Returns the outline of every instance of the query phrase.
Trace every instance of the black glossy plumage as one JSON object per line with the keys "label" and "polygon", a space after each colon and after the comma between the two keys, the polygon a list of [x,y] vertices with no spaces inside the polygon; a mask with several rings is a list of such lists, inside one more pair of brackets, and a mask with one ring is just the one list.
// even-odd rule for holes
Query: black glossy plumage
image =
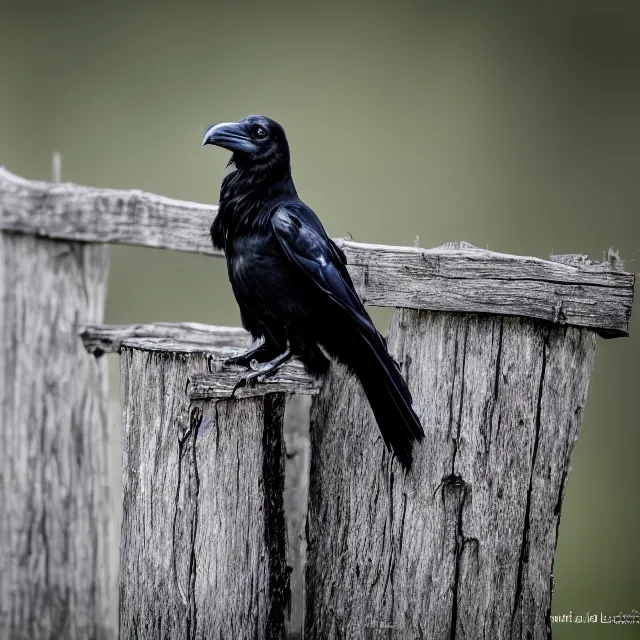
{"label": "black glossy plumage", "polygon": [[425,437],[420,422],[411,406],[411,397],[397,365],[388,352],[384,340],[374,326],[355,290],[347,269],[345,255],[327,235],[316,214],[298,198],[291,175],[288,143],[282,127],[270,119],[259,116],[251,116],[238,123],[227,123],[210,127],[202,144],[215,144],[234,151],[231,161],[236,167],[223,179],[218,214],[211,227],[213,245],[225,251],[229,276],[245,327],[255,339],[264,339],[260,348],[233,360],[247,367],[253,358],[262,363],[271,361],[289,348],[290,354],[301,359],[311,374],[319,375],[325,372],[329,363],[322,350],[348,366],[360,379],[385,442],[406,469],[412,462],[412,443]]}

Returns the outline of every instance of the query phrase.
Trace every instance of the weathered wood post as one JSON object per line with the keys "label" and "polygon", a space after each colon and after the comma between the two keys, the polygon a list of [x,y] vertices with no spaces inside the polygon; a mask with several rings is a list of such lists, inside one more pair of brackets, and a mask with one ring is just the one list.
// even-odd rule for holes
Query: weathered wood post
{"label": "weathered wood post", "polygon": [[121,546],[120,602],[120,638],[259,638],[284,640],[285,620],[289,603],[289,569],[286,562],[286,527],[283,507],[284,471],[283,419],[286,393],[315,393],[318,389],[297,365],[286,367],[273,379],[254,388],[238,390],[234,399],[229,396],[242,370],[219,370],[221,360],[238,351],[231,347],[248,342],[244,331],[183,325],[177,330],[168,327],[88,328],[84,334],[86,343],[96,350],[121,352],[121,394],[123,406],[123,467],[124,509]]}
{"label": "weathered wood post", "polygon": [[[584,405],[597,334],[612,337],[627,335],[635,277],[622,271],[614,255],[603,265],[581,256],[557,257],[550,261],[492,253],[463,244],[428,250],[341,242],[358,291],[367,304],[398,307],[388,342],[403,368],[427,434],[406,477],[385,452],[358,384],[341,367],[334,367],[313,404],[305,637],[320,640],[336,638],[540,638],[547,637],[553,562],[562,498]],[[85,359],[70,336],[79,324],[102,319],[106,250],[79,242],[114,242],[215,255],[207,232],[217,208],[136,191],[120,191],[28,181],[0,169],[0,304],[2,415],[0,494],[3,504],[0,545],[0,629],[19,637],[103,637],[107,567],[101,561],[108,529],[101,505],[106,503],[106,416],[104,363]],[[189,325],[118,328],[84,336],[96,353],[121,348],[123,356],[125,518],[121,559],[121,637],[205,636],[282,637],[285,578],[282,508],[282,393],[317,391],[294,366],[239,400],[228,399],[235,374],[216,370],[219,358],[241,338],[231,332],[214,339],[209,328]]]}
{"label": "weathered wood post", "polygon": [[[611,336],[627,334],[633,294],[633,276],[618,269],[616,264],[594,264],[582,257],[558,258],[568,264],[491,253],[463,245],[432,250],[381,248],[379,264],[358,269],[358,247],[344,247],[366,301],[403,306],[396,313],[389,336],[389,348],[401,364],[427,435],[423,444],[416,448],[413,468],[407,476],[387,454],[358,382],[341,367],[334,367],[312,409],[306,601],[306,636],[313,640],[354,639],[537,639],[548,638],[553,564],[562,499],[570,468],[570,456],[583,412],[598,332]],[[427,307],[444,312],[413,310]]]}
{"label": "weathered wood post", "polygon": [[[0,236],[0,637],[13,639],[114,639],[116,613],[110,590],[115,574],[109,552],[107,382],[106,363],[87,355],[76,332],[83,323],[102,322],[108,275],[108,247],[71,241],[57,241],[5,230]],[[19,180],[2,190],[0,204],[1,227],[10,228],[13,214],[42,204]]]}

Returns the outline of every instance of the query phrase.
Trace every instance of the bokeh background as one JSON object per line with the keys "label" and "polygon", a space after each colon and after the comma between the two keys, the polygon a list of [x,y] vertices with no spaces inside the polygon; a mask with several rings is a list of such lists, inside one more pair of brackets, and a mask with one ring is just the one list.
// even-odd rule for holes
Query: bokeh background
{"label": "bokeh background", "polygon": [[[295,182],[301,195],[320,215],[330,235],[377,243],[411,244],[417,234],[425,248],[458,239],[500,251],[544,257],[551,253],[585,252],[598,259],[610,245],[619,248],[628,271],[636,271],[640,247],[640,3],[604,1],[516,3],[344,2],[293,3],[156,1],[152,3],[0,0],[0,163],[23,177],[49,179],[53,149],[62,152],[62,179],[94,186],[143,189],[182,199],[215,202],[227,158],[223,150],[199,147],[206,125],[260,112],[281,122],[289,133]],[[635,312],[631,338],[599,342],[590,395],[564,504],[555,571],[554,614],[618,613],[640,608],[639,500],[640,324]],[[107,322],[190,321],[236,325],[240,320],[221,260],[138,248],[113,247]],[[554,624],[555,638],[640,638],[640,626]],[[381,328],[390,321],[388,310],[374,313]],[[112,389],[117,398],[117,363],[112,362]]]}

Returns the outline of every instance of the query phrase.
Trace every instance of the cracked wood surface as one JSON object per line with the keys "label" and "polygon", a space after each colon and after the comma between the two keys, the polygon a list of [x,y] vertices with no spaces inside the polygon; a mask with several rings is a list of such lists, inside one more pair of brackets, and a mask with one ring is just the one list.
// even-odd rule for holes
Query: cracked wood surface
{"label": "cracked wood surface", "polygon": [[286,534],[283,507],[284,475],[284,450],[282,436],[284,394],[271,394],[239,400],[189,402],[186,392],[189,376],[208,371],[208,358],[203,352],[163,352],[123,347],[121,351],[121,393],[123,405],[123,471],[124,505],[121,552],[120,601],[120,638],[254,638],[284,639],[285,610],[288,602],[288,571],[286,565]]}
{"label": "cracked wood surface", "polygon": [[284,365],[272,376],[252,387],[245,387],[239,388],[233,393],[239,375],[237,370],[226,369],[215,373],[204,373],[192,375],[189,380],[188,395],[192,400],[201,399],[227,399],[231,397],[241,398],[250,397],[267,393],[280,393],[314,395],[318,393],[321,383],[311,377],[306,373],[302,364],[294,361]]}
{"label": "cracked wood surface", "polygon": [[287,526],[288,554],[288,563],[292,568],[290,579],[291,602],[290,617],[287,621],[288,640],[301,639],[303,630],[304,598],[304,569],[306,554],[306,521],[308,498],[309,460],[309,412],[312,395],[293,395],[287,399],[284,423],[284,434],[286,449],[284,503]]}
{"label": "cracked wood surface", "polygon": [[294,360],[282,366],[277,373],[252,387],[240,387],[233,393],[236,382],[249,371],[244,367],[224,365],[224,360],[245,350],[250,346],[250,336],[244,329],[192,323],[157,323],[138,325],[89,325],[82,328],[80,335],[87,350],[97,356],[107,353],[120,352],[122,348],[131,348],[164,353],[187,354],[207,354],[208,372],[195,373],[190,377],[186,391],[190,399],[225,399],[250,397],[274,393],[317,394],[320,383],[307,375],[302,364]]}
{"label": "cracked wood surface", "polygon": [[635,276],[622,270],[620,260],[614,255],[610,261],[598,263],[583,255],[553,256],[551,260],[505,254],[478,248],[464,242],[453,243],[432,249],[370,245],[342,242],[354,283],[363,301],[368,305],[455,312],[497,314],[539,319],[558,325],[570,325],[592,328],[605,337],[628,336],[634,292]]}
{"label": "cracked wood surface", "polygon": [[87,355],[77,334],[81,324],[101,322],[106,295],[108,271],[108,247],[59,241],[0,232],[0,520],[0,637],[15,639],[113,640],[116,636],[116,614],[112,588],[118,561],[110,549],[110,514],[108,476],[107,362]]}
{"label": "cracked wood surface", "polygon": [[[623,272],[615,262],[597,263],[584,258],[557,256],[550,260],[504,254],[476,248],[464,243],[432,249],[361,244],[344,240],[336,240],[347,256],[349,270],[360,295],[367,304],[456,312],[485,313],[530,317],[558,324],[590,327],[608,337],[628,335],[635,275]],[[97,242],[111,242],[163,248],[212,255],[222,255],[211,247],[209,228],[218,210],[215,206],[179,201],[140,191],[122,191],[25,180],[0,167],[0,229],[57,238]]]}
{"label": "cracked wood surface", "polygon": [[570,469],[570,458],[584,408],[595,349],[596,334],[585,329],[558,328],[526,319],[398,310],[389,337],[390,350],[400,362],[426,433],[425,441],[415,449],[413,470],[407,475],[388,456],[359,383],[341,367],[333,367],[319,396],[312,399],[310,500],[309,505],[305,637],[312,640],[355,639],[433,640],[477,638],[547,640],[554,555],[563,494]]}
{"label": "cracked wood surface", "polygon": [[135,346],[139,340],[162,340],[189,343],[207,348],[231,347],[246,348],[250,342],[250,335],[242,328],[199,324],[201,323],[162,323],[123,325],[90,325],[83,327],[80,334],[87,350],[97,356],[107,353],[118,353],[124,343],[130,346]]}
{"label": "cracked wood surface", "polygon": [[[123,345],[129,349],[145,349],[149,351],[180,354],[193,353],[206,357],[206,370],[213,369],[216,373],[193,373],[189,378],[188,392],[191,398],[228,398],[232,387],[244,370],[235,367],[223,368],[222,360],[249,346],[250,336],[243,329],[188,323],[157,323],[140,325],[93,325],[82,328],[81,336],[88,351],[97,355],[121,351]],[[283,368],[280,374],[266,384],[259,384],[251,390],[239,389],[235,395],[239,398],[265,394],[270,391],[305,394],[288,399],[284,424],[286,445],[284,505],[287,523],[288,563],[292,566],[291,581],[291,617],[285,623],[292,634],[302,632],[302,592],[303,561],[305,549],[304,530],[308,481],[308,399],[303,396],[318,391],[317,382],[305,375],[299,363],[293,363]]]}
{"label": "cracked wood surface", "polygon": [[0,167],[0,229],[54,238],[90,242],[127,244],[161,248],[211,255],[222,255],[213,249],[209,233],[211,223],[217,212],[217,206],[181,201],[137,190],[121,190],[86,187],[68,183],[52,183],[21,178]]}

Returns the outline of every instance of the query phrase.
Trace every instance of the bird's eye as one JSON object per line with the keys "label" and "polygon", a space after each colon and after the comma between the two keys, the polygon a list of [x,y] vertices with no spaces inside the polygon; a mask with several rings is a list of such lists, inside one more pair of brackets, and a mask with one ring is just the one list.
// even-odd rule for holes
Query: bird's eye
{"label": "bird's eye", "polygon": [[252,129],[252,133],[254,137],[258,139],[262,139],[266,138],[268,134],[266,130],[263,126],[259,125],[255,125]]}

